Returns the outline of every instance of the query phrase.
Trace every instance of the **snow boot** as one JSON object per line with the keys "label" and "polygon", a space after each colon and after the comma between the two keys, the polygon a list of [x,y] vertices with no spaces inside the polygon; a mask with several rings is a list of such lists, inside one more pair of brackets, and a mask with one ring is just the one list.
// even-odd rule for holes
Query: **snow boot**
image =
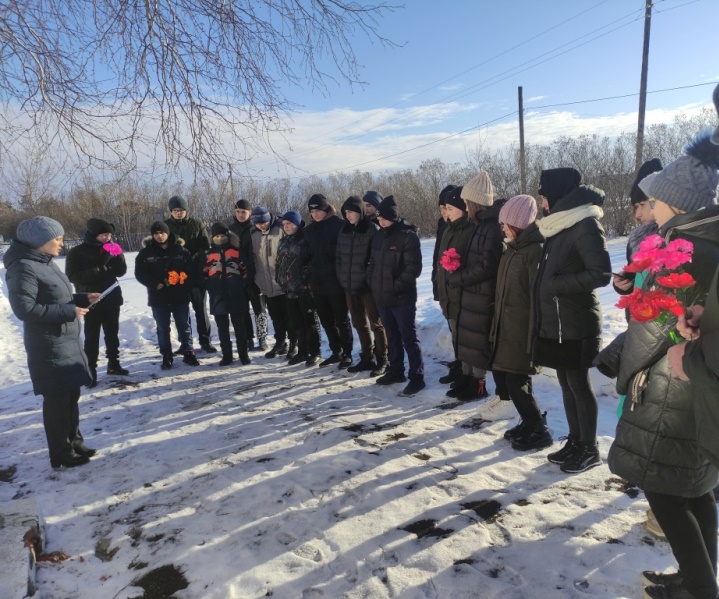
{"label": "snow boot", "polygon": [[91,378],[91,382],[86,385],[86,387],[91,389],[97,387],[98,382],[97,381],[97,370],[95,366],[90,366]]}
{"label": "snow boot", "polygon": [[360,353],[360,361],[356,364],[347,368],[348,373],[356,373],[364,371],[370,371],[376,368],[377,366],[371,354]]}
{"label": "snow boot", "polygon": [[384,374],[384,375],[379,377],[375,382],[379,385],[389,385],[397,383],[402,383],[407,381],[406,377],[402,373],[398,373],[389,371]]}
{"label": "snow boot", "polygon": [[372,369],[370,373],[370,377],[377,377],[385,374],[388,364],[387,358],[381,358],[377,360],[376,367]]}
{"label": "snow boot", "polygon": [[298,355],[297,341],[290,341],[289,347],[286,356],[286,358],[288,361],[292,359]]}
{"label": "snow boot", "polygon": [[129,375],[129,370],[123,368],[118,360],[110,360],[108,364],[106,372],[109,375],[115,375],[124,376]]}
{"label": "snow boot", "polygon": [[190,351],[186,352],[183,359],[183,363],[192,366],[199,366],[200,364],[198,360],[194,351],[190,350]]}
{"label": "snow boot", "polygon": [[339,353],[332,353],[328,358],[319,363],[319,367],[325,367],[330,365],[339,363],[343,356]]}
{"label": "snow boot", "polygon": [[413,396],[420,391],[426,387],[426,385],[423,377],[413,377],[405,387],[398,395],[402,397],[409,397]]}
{"label": "snow boot", "polygon": [[167,370],[171,368],[173,364],[173,354],[168,354],[170,355],[163,356],[161,367],[162,370]]}
{"label": "snow boot", "polygon": [[462,375],[462,364],[460,360],[455,360],[449,364],[449,373],[439,378],[439,382],[442,384],[449,384],[455,381],[458,377]]}
{"label": "snow boot", "polygon": [[513,439],[511,444],[512,448],[518,451],[527,451],[549,447],[553,442],[551,433],[543,422],[540,420],[527,428],[524,434]]}

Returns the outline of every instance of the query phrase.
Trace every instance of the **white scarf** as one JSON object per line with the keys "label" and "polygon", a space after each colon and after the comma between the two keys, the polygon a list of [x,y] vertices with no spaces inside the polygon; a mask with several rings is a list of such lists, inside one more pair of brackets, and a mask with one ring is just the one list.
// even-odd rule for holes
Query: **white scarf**
{"label": "white scarf", "polygon": [[579,222],[587,218],[595,218],[598,220],[603,217],[603,210],[598,206],[591,204],[586,204],[572,209],[548,215],[537,221],[537,225],[540,231],[545,238],[549,238],[573,226]]}

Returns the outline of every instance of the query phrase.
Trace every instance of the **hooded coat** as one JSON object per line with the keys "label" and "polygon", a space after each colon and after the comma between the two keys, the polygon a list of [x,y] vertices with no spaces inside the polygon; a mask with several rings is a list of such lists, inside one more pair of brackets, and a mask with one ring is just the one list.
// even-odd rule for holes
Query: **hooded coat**
{"label": "hooded coat", "polygon": [[591,186],[580,185],[559,199],[551,208],[551,213],[537,222],[540,231],[546,240],[535,286],[536,304],[536,337],[533,348],[533,360],[535,364],[556,368],[580,369],[590,367],[601,346],[601,309],[596,289],[607,285],[611,279],[611,262],[606,246],[604,230],[598,219],[604,215],[600,207],[604,200],[604,192]]}
{"label": "hooded coat", "polygon": [[[165,249],[150,236],[143,240],[143,247],[136,256],[135,269],[135,278],[148,289],[148,306],[153,307],[171,306],[190,302],[192,285],[197,283],[196,268],[189,251],[184,248],[184,241],[171,232],[167,240],[167,245]],[[178,282],[174,285],[170,283],[170,272],[184,273],[188,276],[182,283]],[[164,286],[158,290],[157,286],[161,282]]]}
{"label": "hooded coat", "polygon": [[245,259],[241,251],[239,237],[229,230],[229,242],[221,246],[214,244],[201,255],[204,259],[200,265],[201,269],[201,276],[209,296],[210,311],[211,315],[223,315],[244,313],[247,309],[246,286],[248,281],[252,281],[252,274],[245,263]]}
{"label": "hooded coat", "polygon": [[356,226],[345,220],[344,226],[340,229],[337,242],[336,257],[336,275],[340,285],[347,294],[358,295],[369,290],[366,280],[366,271],[370,256],[372,241],[379,228],[364,212],[365,203],[357,198],[350,197],[342,206],[342,213],[344,217],[349,205],[360,208],[360,219]]}
{"label": "hooded coat", "polygon": [[289,299],[297,299],[301,293],[309,293],[309,280],[308,255],[309,251],[305,236],[305,224],[302,220],[297,230],[293,235],[285,235],[280,241],[275,273],[277,282]]}
{"label": "hooded coat", "polygon": [[305,237],[309,248],[310,283],[312,294],[333,294],[344,293],[343,289],[338,280],[336,269],[336,260],[337,244],[339,234],[346,222],[334,213],[335,208],[331,207],[332,215],[321,221],[314,221],[305,227]]}
{"label": "hooded coat", "polygon": [[251,233],[252,249],[255,269],[254,281],[262,294],[269,298],[280,296],[284,293],[275,278],[275,273],[279,242],[283,235],[280,219],[271,214],[268,231],[264,233],[255,227]]}
{"label": "hooded coat", "polygon": [[92,381],[89,365],[80,336],[81,325],[75,314],[76,301],[81,305],[84,298],[74,295],[70,281],[58,267],[51,257],[15,239],[3,257],[10,305],[16,317],[23,322],[23,337],[28,359],[28,367],[35,395],[49,395],[75,391]]}
{"label": "hooded coat", "polygon": [[452,273],[444,269],[439,262],[444,253],[451,248],[455,249],[459,255],[462,266],[466,265],[467,257],[467,249],[474,230],[474,224],[469,219],[465,213],[461,218],[445,223],[441,241],[437,253],[437,268],[435,280],[437,295],[445,319],[458,319],[462,290],[460,286],[449,286],[449,279]]}
{"label": "hooded coat", "polygon": [[416,282],[422,270],[422,259],[420,243],[415,227],[400,218],[387,228],[380,229],[374,237],[367,273],[367,280],[378,308],[417,304],[417,287]]}
{"label": "hooded coat", "polygon": [[466,251],[466,259],[460,268],[449,275],[448,282],[450,288],[461,288],[460,308],[457,319],[457,357],[463,362],[480,369],[488,369],[491,358],[491,343],[489,337],[494,311],[497,272],[503,249],[503,236],[499,222],[499,213],[505,202],[500,200],[476,215],[477,222],[473,229]]}

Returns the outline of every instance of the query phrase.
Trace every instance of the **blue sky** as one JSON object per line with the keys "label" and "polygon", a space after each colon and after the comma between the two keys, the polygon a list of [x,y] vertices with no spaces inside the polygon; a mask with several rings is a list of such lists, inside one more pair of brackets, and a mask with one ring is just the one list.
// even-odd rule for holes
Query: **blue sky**
{"label": "blue sky", "polygon": [[[263,176],[323,174],[336,170],[375,170],[416,166],[427,157],[459,162],[480,143],[494,148],[517,141],[517,86],[524,86],[527,142],[544,143],[557,136],[590,133],[612,134],[636,128],[637,97],[572,105],[544,106],[638,93],[642,51],[644,0],[513,0],[499,1],[441,0],[407,0],[404,6],[378,20],[378,33],[400,45],[389,49],[360,35],[353,41],[366,85],[351,87],[329,83],[326,95],[297,88],[289,89],[290,98],[300,105],[292,120],[293,132],[282,141],[274,140],[275,148],[297,168],[289,170],[272,160],[254,160],[249,166]],[[657,0],[653,10],[648,87],[650,91],[719,81],[719,64],[716,38],[711,37],[719,16],[719,3],[715,0]],[[687,112],[711,103],[712,84],[648,95],[647,123],[670,121],[678,112]],[[502,118],[481,128],[441,141],[448,136]]]}

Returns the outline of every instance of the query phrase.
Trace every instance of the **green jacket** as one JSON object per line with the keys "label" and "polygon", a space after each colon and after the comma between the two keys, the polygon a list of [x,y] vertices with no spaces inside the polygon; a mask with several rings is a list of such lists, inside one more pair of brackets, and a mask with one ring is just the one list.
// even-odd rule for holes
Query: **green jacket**
{"label": "green jacket", "polygon": [[164,221],[172,233],[184,240],[184,246],[190,253],[193,257],[199,252],[210,248],[210,242],[207,230],[203,223],[198,219],[187,216],[184,219],[178,220],[171,217]]}

